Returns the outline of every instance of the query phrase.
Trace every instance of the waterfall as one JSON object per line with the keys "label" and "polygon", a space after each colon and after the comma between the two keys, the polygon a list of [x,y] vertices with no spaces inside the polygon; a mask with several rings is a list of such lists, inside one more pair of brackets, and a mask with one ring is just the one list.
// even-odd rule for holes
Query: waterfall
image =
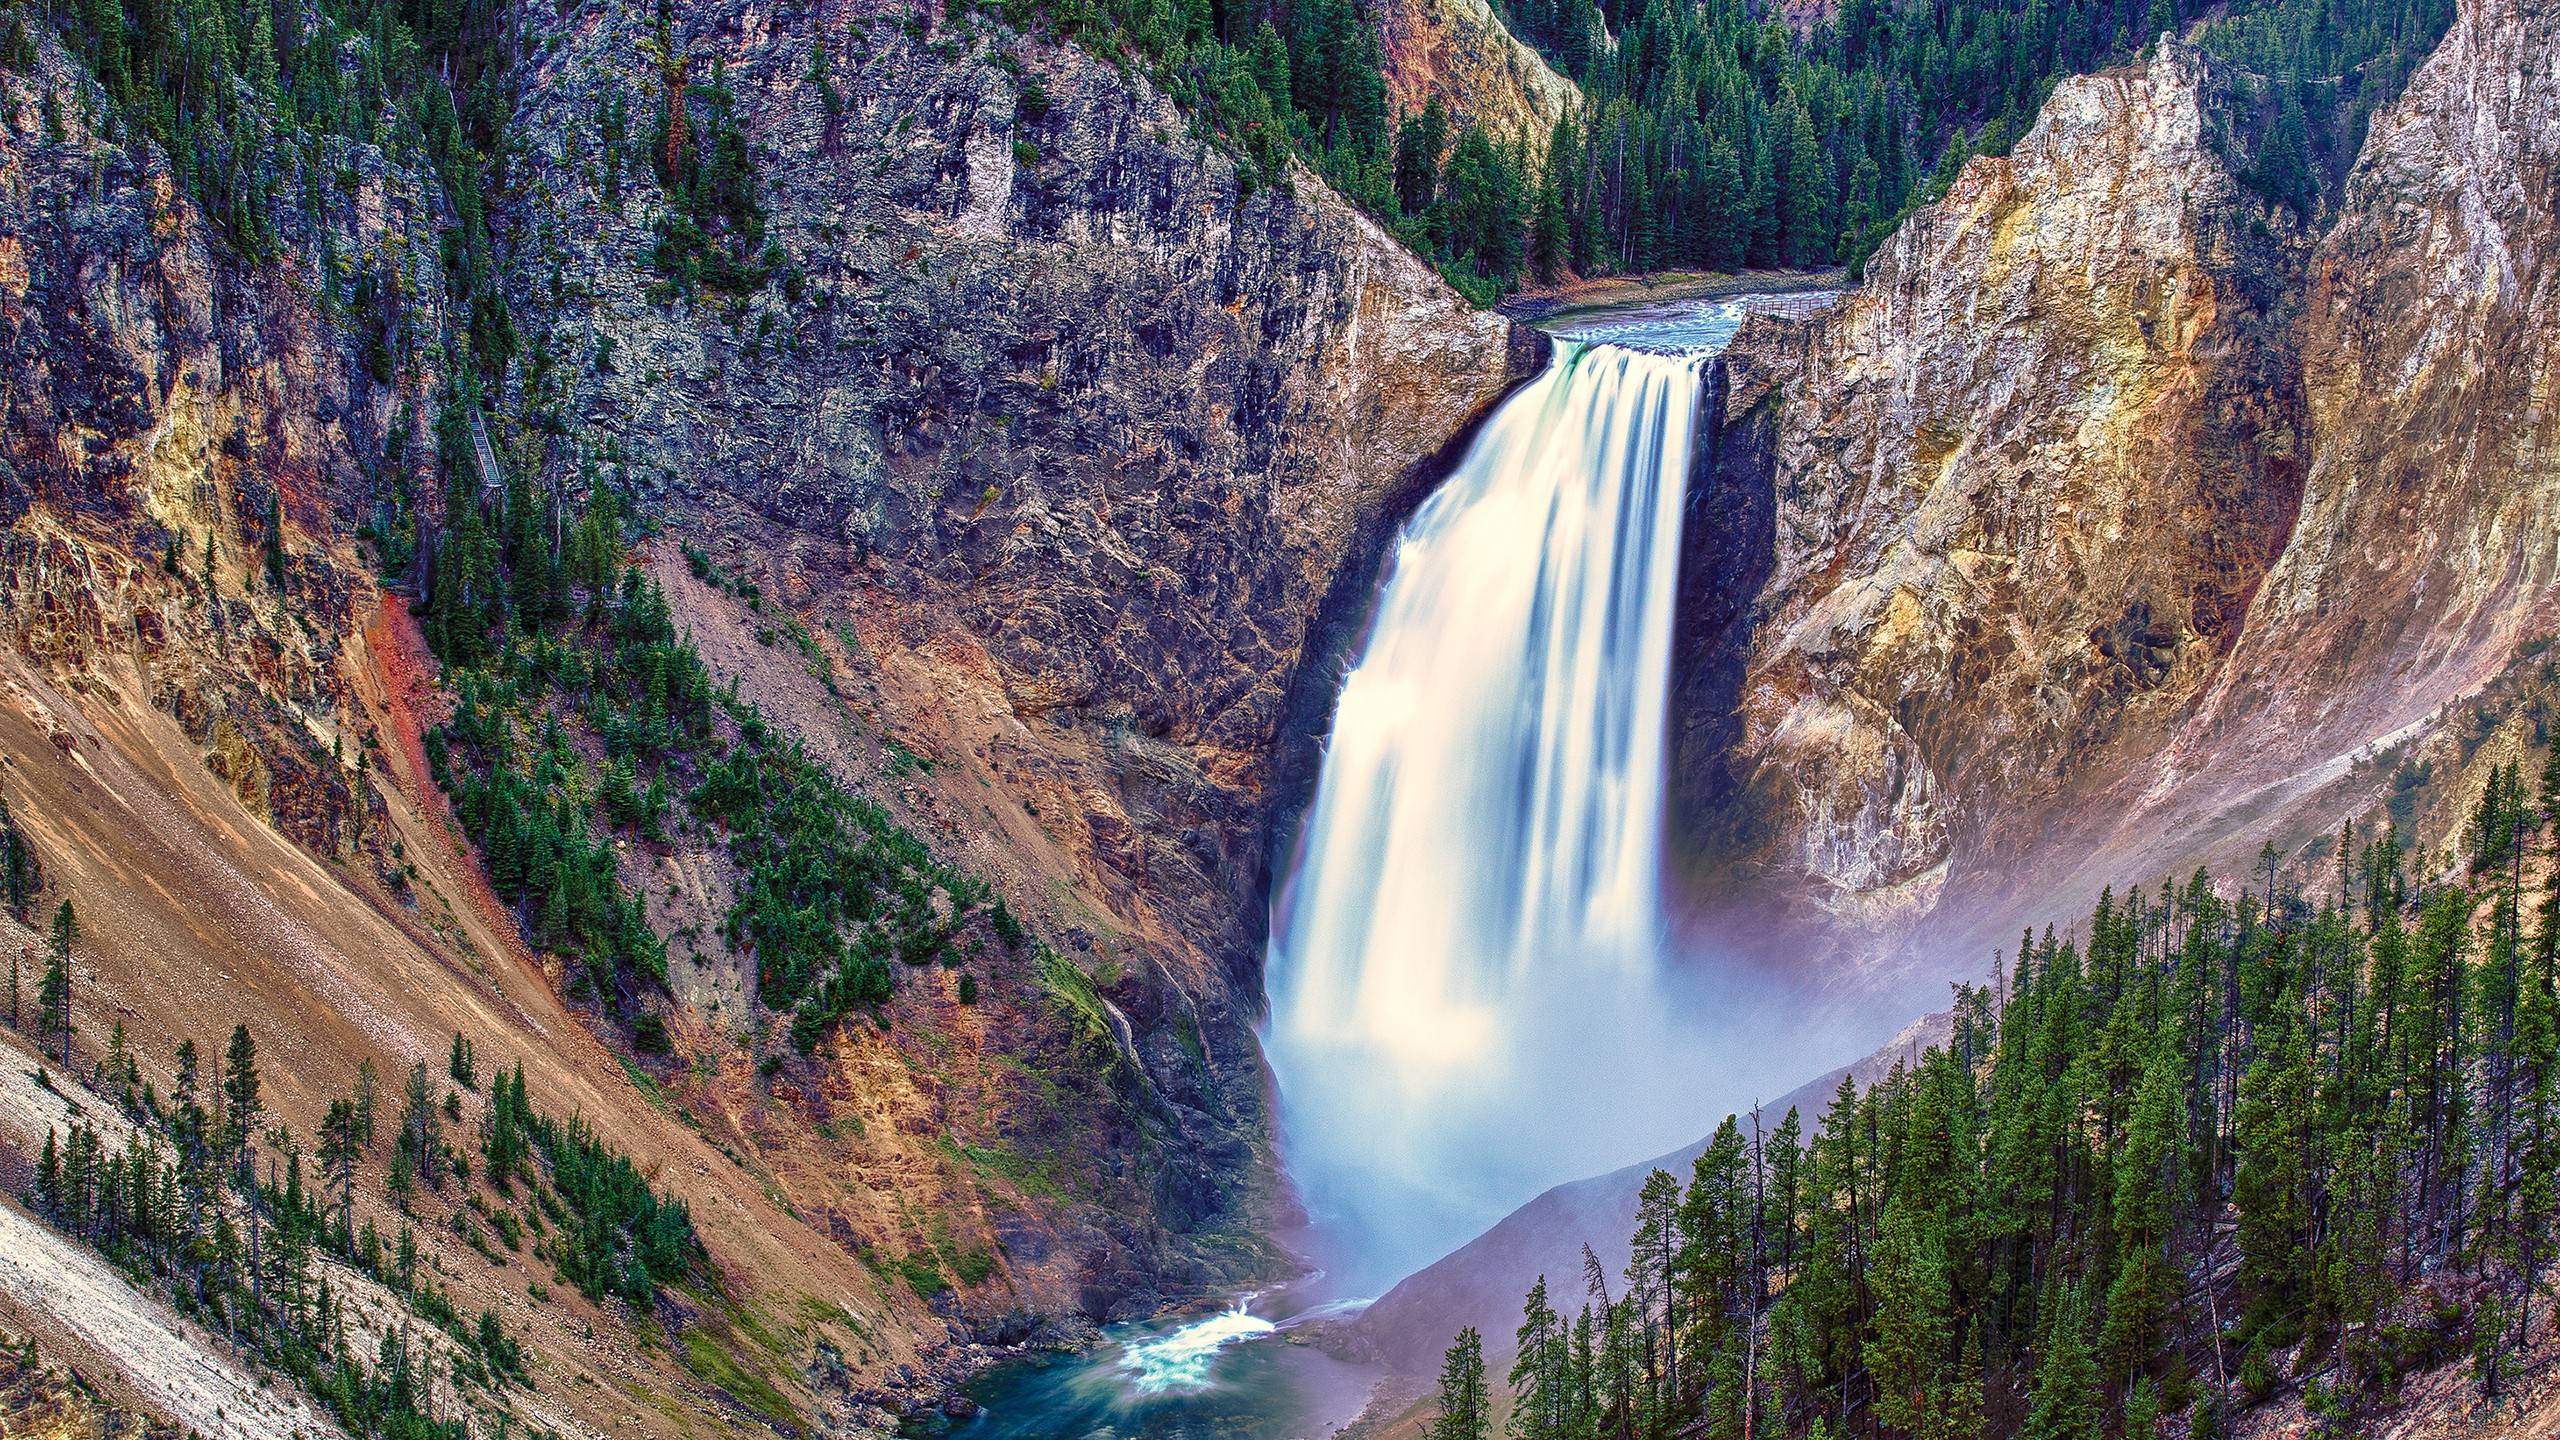
{"label": "waterfall", "polygon": [[1547,1184],[1623,1164],[1687,1138],[1670,1106],[1657,1126],[1634,1088],[1660,1081],[1665,1031],[1658,965],[1667,699],[1682,518],[1705,365],[1738,323],[1741,308],[1726,304],[1559,338],[1547,371],[1506,402],[1399,537],[1365,645],[1341,689],[1313,800],[1273,913],[1267,1046],[1279,1080],[1286,1159],[1319,1225],[1320,1251],[1355,1284],[1392,1278],[1463,1240]]}

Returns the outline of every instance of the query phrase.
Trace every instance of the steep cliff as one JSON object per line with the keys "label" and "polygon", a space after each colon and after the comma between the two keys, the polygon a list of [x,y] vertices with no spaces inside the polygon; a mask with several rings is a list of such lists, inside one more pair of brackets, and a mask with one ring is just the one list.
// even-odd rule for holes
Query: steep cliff
{"label": "steep cliff", "polygon": [[1863,960],[1831,975],[1898,976],[1923,997],[1952,964],[1971,974],[2038,896],[2181,869],[2274,839],[2286,849],[2376,806],[2382,778],[2353,759],[2489,680],[2550,617],[2549,417],[2532,397],[2548,362],[2548,96],[2537,91],[2551,20],[2510,7],[2468,4],[2440,49],[2375,126],[2338,215],[2310,236],[2236,182],[2204,135],[2220,82],[2193,52],[2167,45],[2142,69],[2063,82],[2011,157],[1973,160],[1945,199],[1915,214],[1876,256],[1865,285],[1811,325],[1758,321],[1727,358],[1729,451],[1766,456],[1720,482],[1771,497],[1766,547],[1698,559],[1741,575],[1765,565],[1745,645],[1704,611],[1685,639],[1691,672],[1740,669],[1732,721],[1689,715],[1682,808],[1708,931],[1735,943],[1784,910],[1786,939]]}
{"label": "steep cliff", "polygon": [[1502,141],[1524,140],[1533,152],[1542,152],[1555,121],[1579,101],[1578,88],[1511,33],[1486,0],[1382,0],[1376,10],[1390,113],[1417,113],[1435,97],[1463,120],[1474,120]]}
{"label": "steep cliff", "polygon": [[[2061,82],[2012,156],[1972,160],[1944,199],[1913,214],[1870,263],[1865,283],[1817,318],[1755,317],[1718,364],[1716,445],[1692,482],[1682,597],[1675,809],[1702,955],[1766,962],[1877,1032],[1983,968],[2024,924],[2066,923],[2108,883],[2151,884],[2206,863],[2247,874],[2261,844],[2315,878],[2340,821],[2397,826],[2428,876],[2446,870],[2435,849],[2471,816],[2490,765],[2533,760],[2553,703],[2549,635],[2560,614],[2551,388],[2560,17],[2532,6],[2473,0],[2401,96],[2378,115],[2337,210],[2306,234],[2240,184],[2211,136],[2226,77],[2188,48],[2168,44],[2138,69]],[[1424,1375],[1457,1325],[1507,1330],[1532,1279],[1572,1274],[1587,1240],[1614,1272],[1644,1166],[1553,1190],[1378,1302],[1353,1333]],[[2403,1418],[2459,1426],[2449,1370]],[[1861,1062],[1872,1074],[1911,1053],[1908,1032]],[[1788,1017],[1793,1036],[1821,1035],[1819,1003]]]}
{"label": "steep cliff", "polygon": [[[1305,174],[1256,190],[1143,80],[1087,55],[970,19],[919,26],[905,7],[847,3],[784,16],[757,6],[687,10],[680,42],[726,86],[756,169],[770,282],[747,293],[680,292],[654,262],[666,196],[640,162],[613,198],[593,170],[532,152],[505,226],[521,317],[550,368],[521,377],[503,447],[565,479],[586,455],[611,454],[649,512],[699,546],[737,591],[797,622],[876,701],[851,728],[878,729],[851,778],[871,781],[881,740],[929,762],[899,784],[931,812],[921,821],[1094,969],[1181,1133],[1165,1164],[1181,1179],[1184,1223],[1221,1227],[1274,1200],[1252,1038],[1277,753],[1298,686],[1324,687],[1323,628],[1341,623],[1389,529],[1432,479],[1429,459],[1533,362],[1498,317],[1472,311],[1388,236]],[[653,94],[637,63],[644,21],[617,6],[572,10],[525,78],[517,119],[539,134],[585,134],[616,99],[640,115]],[[730,653],[753,693],[805,681],[798,655],[743,645]],[[816,704],[777,711],[814,743],[841,749],[850,717]]]}
{"label": "steep cliff", "polygon": [[2475,693],[2519,659],[2519,647],[2560,623],[2560,421],[2549,402],[2560,354],[2560,17],[2539,6],[2472,0],[2397,105],[2377,117],[2337,218],[2310,259],[2296,336],[2306,402],[2308,465],[2297,522],[2254,598],[2232,659],[2157,774],[2138,787],[2140,821],[2161,815],[2191,825],[2219,809],[2267,802],[2341,773],[2359,753],[2431,727],[2439,708]]}
{"label": "steep cliff", "polygon": [[146,661],[151,698],[173,714],[255,812],[319,854],[352,856],[364,818],[337,720],[346,698],[335,662],[370,610],[369,586],[332,541],[371,517],[426,378],[368,364],[360,322],[351,324],[323,245],[423,298],[410,323],[432,335],[442,323],[432,187],[373,147],[345,147],[339,189],[290,236],[305,263],[252,270],[231,263],[155,147],[130,145],[104,127],[105,104],[75,61],[45,42],[23,72],[0,78],[0,347],[10,371],[0,410],[0,634],[36,661],[75,665],[100,645],[131,649]]}
{"label": "steep cliff", "polygon": [[[457,210],[413,147],[321,138],[320,184],[255,263],[217,240],[156,146],[138,137],[40,22],[27,25],[33,62],[0,62],[0,332],[14,375],[0,399],[0,631],[8,636],[0,796],[87,927],[73,971],[83,1076],[117,1024],[160,1089],[176,1044],[245,1023],[270,1060],[270,1111],[307,1137],[365,1059],[393,1080],[462,1033],[491,1064],[523,1057],[541,1110],[580,1116],[694,1210],[716,1278],[653,1313],[560,1298],[484,1230],[485,1186],[416,1196],[425,1256],[466,1316],[487,1304],[534,1358],[522,1416],[555,1430],[700,1432],[779,1421],[857,1428],[938,1398],[981,1340],[1008,1343],[1286,1266],[1261,1237],[1288,1204],[1272,1170],[1253,1020],[1267,856],[1377,554],[1455,436],[1536,361],[1535,339],[1479,312],[1307,173],[1255,186],[1135,72],[992,24],[851,4],[810,12],[687,7],[675,41],[750,158],[763,239],[710,284],[680,282],[661,261],[670,218],[645,123],[661,74],[638,64],[646,21],[609,5],[524,17],[512,145],[491,198],[516,360],[477,414],[449,413],[461,324],[446,305]],[[627,1020],[576,997],[578,959],[527,947],[524,912],[491,892],[420,743],[452,705],[408,609],[440,528],[444,462],[489,506],[510,475],[538,495],[616,483],[637,497],[643,558],[712,674],[956,873],[985,878],[1029,931],[1013,962],[902,969],[878,1023],[842,1024],[804,1059],[754,1002],[754,964],[721,941],[739,874],[706,826],[612,843],[673,957],[668,995],[642,1001],[673,1053],[635,1053]],[[0,1172],[19,1185],[63,1108],[0,1111]],[[396,1228],[380,1152],[364,1161],[359,1214]],[[58,1325],[45,1334],[89,1367],[114,1346]],[[32,986],[44,938],[0,920]],[[607,757],[570,746],[580,798]]]}
{"label": "steep cliff", "polygon": [[[0,397],[0,635],[0,798],[42,867],[41,904],[76,903],[81,931],[68,974],[74,1064],[32,1053],[33,995],[48,937],[0,913],[0,942],[29,1002],[5,1044],[11,1082],[0,1106],[0,1164],[13,1198],[29,1192],[37,1151],[76,1125],[127,1126],[111,1067],[127,1056],[155,1093],[178,1094],[171,1058],[182,1040],[215,1055],[235,1025],[263,1050],[265,1112],[293,1134],[315,1136],[328,1101],[356,1090],[360,1060],[391,1085],[466,1033],[492,1061],[522,1059],[543,1110],[578,1115],[694,1208],[722,1278],[658,1316],[590,1302],[468,1221],[478,1210],[451,1189],[389,1204],[390,1146],[358,1164],[362,1223],[412,1234],[446,1304],[484,1311],[534,1358],[539,1396],[463,1382],[454,1343],[415,1304],[335,1259],[321,1263],[354,1344],[410,1329],[428,1358],[427,1404],[501,1411],[561,1432],[725,1433],[750,1415],[730,1391],[754,1382],[792,1410],[851,1418],[858,1402],[805,1367],[817,1353],[853,1355],[872,1378],[949,1339],[920,1302],[790,1215],[720,1145],[658,1106],[585,1031],[477,879],[414,754],[417,695],[397,682],[416,640],[351,543],[408,462],[428,373],[381,359],[431,347],[442,325],[435,186],[376,147],[349,144],[330,157],[342,183],[322,206],[289,216],[282,261],[241,264],[179,194],[164,152],[110,126],[108,102],[40,29],[29,62],[0,73],[0,318],[12,379]],[[335,1427],[229,1344],[133,1288],[124,1274],[11,1209],[0,1245],[0,1306],[13,1328],[133,1403],[211,1435]],[[358,270],[414,295],[404,338],[372,331],[340,285]],[[688,1327],[739,1363],[706,1379],[689,1351],[646,1342],[663,1321]],[[736,1327],[751,1320],[783,1353],[751,1353]]]}

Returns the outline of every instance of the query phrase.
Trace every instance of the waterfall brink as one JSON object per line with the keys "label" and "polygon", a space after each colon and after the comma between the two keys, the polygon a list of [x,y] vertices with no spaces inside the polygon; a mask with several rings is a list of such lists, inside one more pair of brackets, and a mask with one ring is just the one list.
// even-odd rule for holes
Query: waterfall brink
{"label": "waterfall brink", "polygon": [[1708,357],[1732,332],[1739,310],[1686,311],[1677,332],[1560,339],[1548,370],[1507,403],[1401,535],[1365,647],[1344,685],[1294,864],[1275,901],[1267,1040],[1280,1085],[1286,1154],[1336,1266],[1355,1284],[1393,1277],[1461,1241],[1546,1184],[1628,1162],[1688,1136],[1647,1128],[1629,1088],[1661,1083],[1658,966],[1667,701],[1683,508]]}

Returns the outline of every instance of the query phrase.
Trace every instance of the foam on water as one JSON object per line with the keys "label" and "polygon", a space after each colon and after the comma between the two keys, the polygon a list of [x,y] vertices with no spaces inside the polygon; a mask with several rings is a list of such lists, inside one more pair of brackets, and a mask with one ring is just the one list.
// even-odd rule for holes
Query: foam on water
{"label": "foam on water", "polygon": [[1274,1322],[1249,1313],[1246,1302],[1239,1302],[1231,1309],[1185,1325],[1162,1337],[1126,1343],[1116,1361],[1118,1369],[1139,1396],[1152,1396],[1207,1390],[1212,1382],[1212,1369],[1220,1354],[1235,1344],[1275,1332]]}

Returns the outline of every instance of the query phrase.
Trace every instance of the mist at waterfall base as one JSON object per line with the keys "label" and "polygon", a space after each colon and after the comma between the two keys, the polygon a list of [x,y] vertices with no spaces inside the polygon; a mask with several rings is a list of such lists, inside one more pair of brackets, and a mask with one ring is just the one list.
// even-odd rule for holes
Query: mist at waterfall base
{"label": "mist at waterfall base", "polygon": [[1618,1167],[1696,1139],[1704,1110],[1804,1066],[1738,1039],[1729,986],[1702,969],[1664,963],[1661,882],[1668,695],[1682,527],[1707,364],[1740,323],[1739,302],[1624,314],[1560,332],[1549,369],[1505,404],[1400,536],[1365,644],[1342,686],[1315,793],[1274,908],[1267,1046],[1279,1085],[1284,1157],[1314,1224],[1301,1242],[1341,1294],[1372,1293],[1481,1231],[1548,1185]]}
{"label": "mist at waterfall base", "polygon": [[[1548,1185],[1612,1169],[1696,1141],[1710,1112],[1788,1088],[1825,1066],[1732,978],[1663,955],[1661,879],[1667,700],[1681,528],[1705,369],[1757,298],[1609,313],[1588,324],[1560,326],[1548,370],[1504,403],[1399,537],[1365,643],[1344,682],[1316,788],[1274,908],[1266,1047],[1279,1084],[1284,1156],[1315,1226],[1294,1241],[1323,1270],[1290,1290],[1107,1330],[1092,1353],[1029,1359],[990,1372],[968,1388],[983,1411],[944,1433],[983,1440],[1290,1440],[1330,1433],[1359,1413],[1384,1369],[1327,1352],[1319,1323],[1470,1238]],[[1787,1051],[1754,1039],[1785,1033]]]}

